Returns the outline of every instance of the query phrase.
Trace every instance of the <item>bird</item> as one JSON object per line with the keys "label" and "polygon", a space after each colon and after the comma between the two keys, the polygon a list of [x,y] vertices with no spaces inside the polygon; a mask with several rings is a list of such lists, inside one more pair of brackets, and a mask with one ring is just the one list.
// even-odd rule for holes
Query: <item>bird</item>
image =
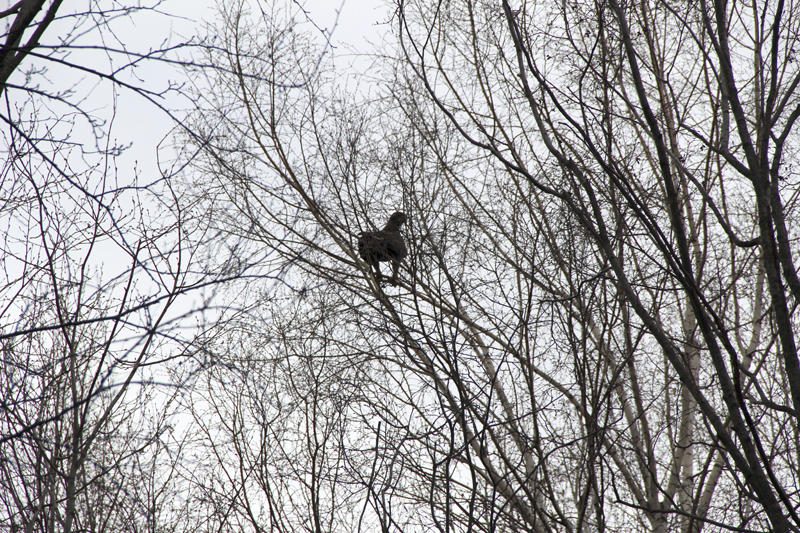
{"label": "bird", "polygon": [[379,262],[391,262],[392,268],[392,276],[388,282],[395,287],[397,279],[400,264],[407,255],[406,245],[400,232],[400,228],[407,220],[405,213],[399,211],[392,214],[383,229],[378,231],[369,231],[360,233],[358,239],[358,252],[360,257],[372,266],[376,280],[380,283],[383,277],[380,271]]}

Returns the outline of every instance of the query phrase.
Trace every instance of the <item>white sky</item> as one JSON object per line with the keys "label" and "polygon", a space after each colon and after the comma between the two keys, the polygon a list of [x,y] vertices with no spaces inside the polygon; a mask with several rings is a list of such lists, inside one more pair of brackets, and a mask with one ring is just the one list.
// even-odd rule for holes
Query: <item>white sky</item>
{"label": "white sky", "polygon": [[[319,28],[330,32],[336,60],[336,67],[342,74],[359,72],[369,68],[370,59],[365,56],[376,51],[389,33],[390,6],[387,0],[309,0],[295,3],[302,5],[309,17]],[[127,172],[132,171],[134,163],[145,176],[155,171],[155,144],[170,132],[171,123],[164,115],[136,95],[122,94],[115,121],[115,136],[121,141],[133,142],[133,146],[118,162],[122,171]],[[194,31],[201,34],[208,21],[213,25],[218,3],[213,0],[192,1],[175,0],[167,5],[169,11],[180,18],[170,18],[153,16],[137,19],[138,23],[128,28],[130,41],[126,44],[137,50],[158,46],[159,42],[172,31],[175,35],[172,40],[176,42],[190,37]],[[167,67],[152,66],[149,70],[143,69],[143,77],[156,83],[165,81],[164,76],[176,76]]]}

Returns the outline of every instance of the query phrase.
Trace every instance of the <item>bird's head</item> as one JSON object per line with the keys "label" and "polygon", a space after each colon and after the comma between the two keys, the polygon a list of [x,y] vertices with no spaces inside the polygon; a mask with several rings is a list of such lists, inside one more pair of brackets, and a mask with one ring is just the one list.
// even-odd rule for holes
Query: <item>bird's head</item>
{"label": "bird's head", "polygon": [[407,217],[405,213],[399,211],[392,214],[389,219],[389,223],[399,228],[401,225],[407,221]]}

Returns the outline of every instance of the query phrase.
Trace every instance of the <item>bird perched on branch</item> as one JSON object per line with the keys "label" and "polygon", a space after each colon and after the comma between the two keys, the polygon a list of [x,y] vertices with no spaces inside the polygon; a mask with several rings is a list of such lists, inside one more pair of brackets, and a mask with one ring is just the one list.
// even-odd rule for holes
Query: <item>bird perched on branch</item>
{"label": "bird perched on branch", "polygon": [[400,232],[400,228],[407,218],[403,212],[395,212],[390,217],[383,229],[379,231],[363,232],[358,237],[358,250],[360,257],[366,261],[373,267],[376,280],[380,283],[383,277],[380,271],[379,263],[389,261],[392,266],[392,277],[388,280],[392,285],[396,285],[398,272],[401,261],[408,255],[405,243]]}

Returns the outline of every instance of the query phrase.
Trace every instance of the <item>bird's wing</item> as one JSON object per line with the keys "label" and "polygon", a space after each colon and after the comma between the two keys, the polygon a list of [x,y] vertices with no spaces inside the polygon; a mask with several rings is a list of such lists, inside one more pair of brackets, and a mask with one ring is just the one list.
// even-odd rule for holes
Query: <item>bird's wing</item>
{"label": "bird's wing", "polygon": [[384,245],[383,243],[384,239],[380,234],[380,232],[362,232],[357,240],[359,254],[364,260],[368,259],[368,257],[377,253],[380,254],[381,250]]}
{"label": "bird's wing", "polygon": [[405,243],[401,235],[397,232],[386,236],[386,244],[388,252],[397,259],[403,259],[407,254]]}

